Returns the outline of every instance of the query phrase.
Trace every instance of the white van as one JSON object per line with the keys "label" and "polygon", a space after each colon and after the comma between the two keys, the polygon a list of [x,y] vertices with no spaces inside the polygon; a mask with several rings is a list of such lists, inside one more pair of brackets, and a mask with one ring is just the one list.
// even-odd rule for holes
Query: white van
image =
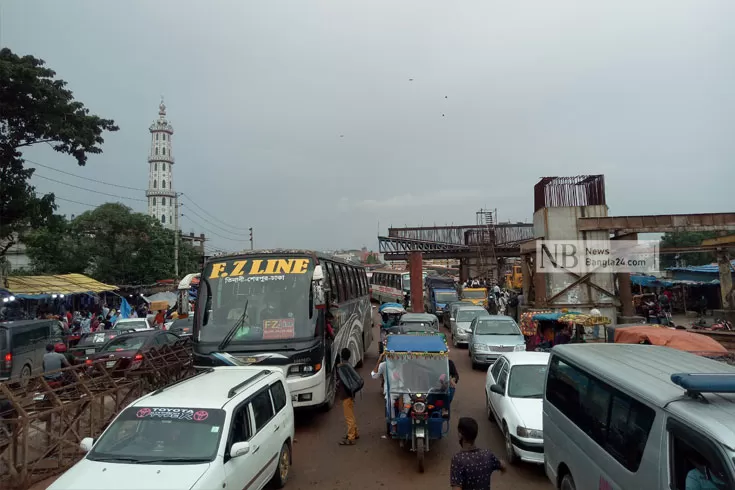
{"label": "white van", "polygon": [[294,436],[294,413],[285,378],[280,369],[270,370],[258,367],[224,367],[210,369],[194,377],[142,397],[123,410],[96,441],[86,437],[81,444],[87,454],[48,488],[52,490],[88,490],[129,488],[172,490],[202,490],[242,488],[261,490],[272,480],[278,489],[285,485],[289,477]]}
{"label": "white van", "polygon": [[549,361],[543,407],[543,429],[546,472],[555,487],[563,490],[588,489],[613,490],[652,490],[735,489],[735,367],[692,354],[659,346],[615,344],[569,344],[554,347]]}

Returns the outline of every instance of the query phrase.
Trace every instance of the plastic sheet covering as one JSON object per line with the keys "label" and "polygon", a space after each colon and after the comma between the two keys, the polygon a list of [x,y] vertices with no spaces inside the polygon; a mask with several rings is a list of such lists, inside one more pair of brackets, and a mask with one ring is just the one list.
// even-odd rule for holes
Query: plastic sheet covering
{"label": "plastic sheet covering", "polygon": [[614,339],[615,343],[637,344],[644,343],[654,345],[667,347],[697,354],[710,356],[714,354],[728,355],[727,349],[717,341],[707,336],[683,330],[674,329],[661,326],[641,326],[620,329],[616,329]]}
{"label": "plastic sheet covering", "polygon": [[118,290],[117,286],[105,284],[81,274],[66,274],[64,275],[40,276],[11,276],[7,278],[8,290],[15,294],[20,295],[66,294],[97,293]]}

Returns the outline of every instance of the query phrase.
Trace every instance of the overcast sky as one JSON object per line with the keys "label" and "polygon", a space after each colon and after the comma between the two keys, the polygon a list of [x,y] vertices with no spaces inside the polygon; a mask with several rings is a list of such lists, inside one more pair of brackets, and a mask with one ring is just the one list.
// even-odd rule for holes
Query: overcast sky
{"label": "overcast sky", "polygon": [[[479,0],[458,2],[422,0],[324,1],[49,1],[1,1],[1,43],[16,52],[43,58],[94,113],[116,120],[122,130],[106,136],[103,155],[91,156],[87,168],[77,168],[72,159],[42,148],[26,152],[26,157],[55,168],[141,189],[147,185],[149,126],[157,116],[159,98],[163,94],[174,129],[174,187],[222,221],[214,221],[184,198],[182,230],[207,233],[212,247],[228,250],[248,248],[246,228],[254,226],[256,247],[377,248],[376,235],[392,225],[472,224],[478,208],[497,208],[500,220],[531,220],[533,211],[533,185],[543,176],[604,173],[610,215],[733,211],[735,132],[735,1],[561,1],[518,2]],[[95,206],[116,199],[36,178],[37,189]],[[39,168],[37,174],[95,190],[145,200],[143,191],[124,191]],[[60,200],[60,212],[75,215],[89,208]],[[145,201],[119,200],[145,213]]]}

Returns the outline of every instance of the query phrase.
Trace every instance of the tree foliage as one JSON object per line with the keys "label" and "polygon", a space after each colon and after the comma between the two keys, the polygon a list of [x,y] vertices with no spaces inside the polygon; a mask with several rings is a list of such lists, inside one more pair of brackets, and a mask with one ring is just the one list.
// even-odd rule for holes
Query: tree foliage
{"label": "tree foliage", "polygon": [[[86,212],[71,221],[55,222],[53,226],[43,228],[30,233],[24,241],[35,273],[42,274],[83,273],[103,282],[116,285],[137,284],[150,284],[158,280],[174,277],[174,232],[165,228],[155,219],[145,214],[133,212],[129,207],[118,203],[108,203]],[[199,269],[198,252],[188,243],[179,241],[179,270],[185,274]]]}
{"label": "tree foliage", "polygon": [[103,131],[118,131],[114,121],[91,115],[81,102],[75,101],[65,81],[55,79],[56,72],[44,66],[45,62],[30,55],[18,56],[9,49],[0,49],[0,261],[15,242],[17,234],[29,229],[47,225],[56,207],[53,194],[37,197],[35,189],[29,182],[35,169],[25,167],[21,149],[40,143],[48,143],[55,151],[73,156],[80,166],[86,165],[88,154],[102,153]]}
{"label": "tree foliage", "polygon": [[[660,245],[661,249],[675,247],[687,247],[700,245],[703,240],[714,238],[719,235],[715,232],[676,232],[672,233],[665,233],[661,239]],[[676,266],[678,261],[688,266],[703,265],[712,263],[716,261],[715,254],[708,252],[692,252],[675,255],[667,254],[661,254],[661,267],[664,268]]]}

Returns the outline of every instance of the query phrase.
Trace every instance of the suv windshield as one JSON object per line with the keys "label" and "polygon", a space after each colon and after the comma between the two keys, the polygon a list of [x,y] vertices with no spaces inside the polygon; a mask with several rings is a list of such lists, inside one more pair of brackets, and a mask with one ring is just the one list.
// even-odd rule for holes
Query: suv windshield
{"label": "suv windshield", "polygon": [[458,310],[456,322],[471,322],[479,316],[487,316],[487,312],[483,310],[471,310]]}
{"label": "suv windshield", "polygon": [[508,392],[508,396],[512,398],[542,398],[547,369],[547,365],[518,365],[512,367],[510,372]]}
{"label": "suv windshield", "polygon": [[311,297],[311,280],[314,267],[313,260],[307,257],[281,258],[266,256],[250,256],[207,264],[200,283],[199,301],[204,303],[202,316],[195,321],[200,321],[198,341],[220,343],[238,322],[242,325],[234,334],[229,345],[241,342],[258,342],[311,339],[315,336],[317,315]]}
{"label": "suv windshield", "polygon": [[110,341],[102,350],[104,352],[109,352],[133,350],[137,350],[141,348],[149,337],[147,336],[137,335],[139,336],[126,336],[117,338]]}
{"label": "suv windshield", "polygon": [[86,458],[94,461],[136,463],[178,464],[207,463],[215,458],[225,418],[225,411],[217,409],[136,407],[130,407],[124,411],[104,433]]}
{"label": "suv windshield", "polygon": [[487,297],[487,293],[485,290],[477,291],[469,291],[465,290],[463,293],[463,297],[469,299],[484,299]]}
{"label": "suv windshield", "polygon": [[478,319],[475,330],[475,335],[521,335],[520,329],[513,320],[497,319],[487,318],[489,319]]}

